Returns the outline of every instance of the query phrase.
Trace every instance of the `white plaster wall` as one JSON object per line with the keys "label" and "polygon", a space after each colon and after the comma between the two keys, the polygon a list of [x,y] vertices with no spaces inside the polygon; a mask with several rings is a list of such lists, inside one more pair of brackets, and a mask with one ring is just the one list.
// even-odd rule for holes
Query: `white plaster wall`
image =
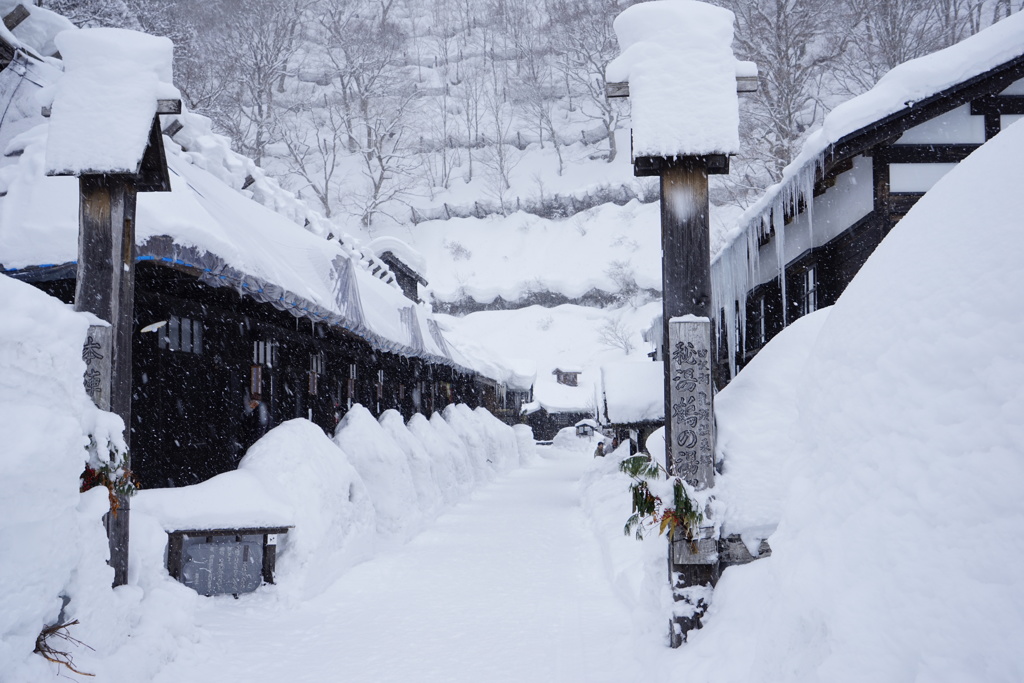
{"label": "white plaster wall", "polygon": [[1008,95],[1024,95],[1024,79],[1019,79],[1021,80],[1016,81],[1006,88],[999,94]]}
{"label": "white plaster wall", "polygon": [[896,193],[925,193],[940,179],[957,165],[956,163],[895,163],[890,165],[890,191]]}
{"label": "white plaster wall", "polygon": [[979,144],[985,142],[984,117],[970,115],[970,104],[965,104],[937,117],[929,120],[909,129],[897,140],[896,144],[967,144],[974,143]]}
{"label": "white plaster wall", "polygon": [[1001,115],[1000,120],[1001,130],[1005,130],[1009,126],[1021,119],[1024,118],[1024,116],[1020,115]]}
{"label": "white plaster wall", "polygon": [[[811,248],[821,246],[833,239],[869,213],[873,208],[872,158],[856,156],[851,170],[839,175],[834,186],[814,199],[812,215],[805,212],[796,217],[785,229],[784,263],[788,263]],[[762,284],[776,277],[779,273],[775,242],[777,234],[770,242],[759,249],[759,261],[755,285]]]}

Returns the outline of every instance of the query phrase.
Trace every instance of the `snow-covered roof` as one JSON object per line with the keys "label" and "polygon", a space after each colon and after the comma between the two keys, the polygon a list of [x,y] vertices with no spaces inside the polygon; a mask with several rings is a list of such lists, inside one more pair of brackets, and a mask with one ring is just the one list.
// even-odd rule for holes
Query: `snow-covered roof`
{"label": "snow-covered roof", "polygon": [[56,44],[62,55],[64,74],[55,84],[45,161],[46,172],[52,175],[92,173],[134,174],[138,172],[150,135],[159,99],[177,99],[181,96],[171,83],[173,43],[168,39],[122,29],[96,28],[62,32],[56,38]]}
{"label": "snow-covered roof", "polygon": [[30,52],[37,56],[52,56],[58,51],[54,41],[55,36],[64,31],[76,28],[68,19],[52,11],[21,0],[0,0],[0,16],[8,17],[19,5],[28,11],[28,17],[21,21],[12,31],[5,26],[4,22],[0,22],[0,39],[7,43],[11,48]]}
{"label": "snow-covered roof", "polygon": [[[380,350],[424,358],[501,380],[516,375],[496,361],[465,357],[447,343],[428,306],[407,300],[388,271],[372,253],[351,240],[325,240],[326,225],[311,225],[320,235],[293,222],[309,218],[310,212],[254,165],[252,161],[232,152],[225,138],[213,134],[207,119],[187,112],[177,118],[183,127],[173,139],[164,137],[172,191],[138,196],[136,231],[137,258],[172,264],[189,269],[208,285],[232,287],[245,295],[294,314],[352,330]],[[42,117],[37,97],[42,87],[61,82],[59,69],[26,53],[19,53],[10,67],[0,71],[0,111],[8,112],[0,124],[0,194],[0,262],[7,273],[26,269],[66,267],[77,260],[78,224],[78,184],[75,178],[46,176],[48,145],[55,123]],[[84,152],[75,162],[82,168],[90,167]]]}
{"label": "snow-covered roof", "polygon": [[718,256],[751,230],[758,230],[774,209],[777,221],[782,222],[783,203],[797,204],[796,200],[811,196],[817,170],[827,162],[842,160],[834,156],[839,147],[855,139],[866,129],[883,122],[909,116],[928,102],[945,97],[949,93],[1001,66],[1024,57],[1024,13],[1017,13],[950,47],[896,66],[880,79],[872,89],[838,106],[826,116],[821,127],[809,136],[797,157],[784,169],[782,182],[768,188],[762,197],[742,214],[736,227],[724,242]]}
{"label": "snow-covered roof", "polygon": [[600,430],[600,426],[595,420],[589,419],[583,419],[574,424],[575,427],[586,426],[590,426],[596,430]]}
{"label": "snow-covered roof", "polygon": [[594,379],[587,376],[594,373],[581,372],[578,386],[571,386],[559,383],[552,377],[552,373],[539,373],[534,388],[534,399],[538,406],[550,413],[568,413],[572,412],[587,413],[593,413],[596,400],[594,383]]}
{"label": "snow-covered roof", "polygon": [[420,276],[425,277],[427,265],[424,255],[402,240],[391,236],[384,236],[373,239],[366,244],[366,248],[378,257],[389,252],[395,257]]}
{"label": "snow-covered roof", "polygon": [[736,153],[739,149],[738,123],[737,62],[731,50],[734,17],[731,11],[692,0],[657,0],[629,6],[615,19],[614,27],[622,53],[607,66],[606,75],[607,82],[628,82],[630,91],[634,158],[643,156],[666,157]]}
{"label": "snow-covered roof", "polygon": [[612,424],[631,424],[645,422],[656,422],[664,420],[664,364],[659,362],[625,362],[601,366],[602,385],[607,421]]}

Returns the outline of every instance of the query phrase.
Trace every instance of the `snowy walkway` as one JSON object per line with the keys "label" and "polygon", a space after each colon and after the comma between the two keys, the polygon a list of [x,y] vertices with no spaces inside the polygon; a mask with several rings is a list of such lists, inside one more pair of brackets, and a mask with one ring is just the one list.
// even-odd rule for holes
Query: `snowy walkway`
{"label": "snowy walkway", "polygon": [[285,608],[281,601],[210,599],[200,615],[199,645],[185,652],[156,679],[161,683],[242,681],[253,683],[265,681],[424,682],[626,682],[642,679],[640,665],[631,654],[630,619],[605,578],[596,542],[581,513],[576,483],[591,461],[588,454],[544,449],[544,459],[485,486],[409,543],[352,569],[317,600]]}

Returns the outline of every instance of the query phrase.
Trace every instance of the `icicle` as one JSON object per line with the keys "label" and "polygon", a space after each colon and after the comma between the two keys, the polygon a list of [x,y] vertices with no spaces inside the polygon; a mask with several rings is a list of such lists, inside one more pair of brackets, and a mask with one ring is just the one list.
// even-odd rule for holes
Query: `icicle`
{"label": "icicle", "polygon": [[777,196],[771,213],[772,225],[775,232],[775,246],[777,265],[779,274],[782,302],[782,309],[783,327],[788,326],[786,275],[785,248],[785,232],[784,203],[782,198]]}

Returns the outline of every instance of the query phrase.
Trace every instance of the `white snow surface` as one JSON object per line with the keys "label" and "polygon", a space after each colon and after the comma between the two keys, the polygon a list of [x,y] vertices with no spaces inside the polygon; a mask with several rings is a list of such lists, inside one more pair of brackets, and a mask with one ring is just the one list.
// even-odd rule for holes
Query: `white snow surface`
{"label": "white snow surface", "polygon": [[61,32],[54,40],[63,58],[64,73],[55,86],[46,156],[46,171],[53,174],[116,173],[137,173],[154,121],[158,99],[176,99],[180,96],[172,84],[171,69],[174,44],[168,39],[123,29],[96,28]]}
{"label": "white snow surface", "polygon": [[749,547],[756,548],[761,540],[773,533],[781,518],[784,503],[790,484],[799,473],[795,468],[798,450],[794,445],[800,405],[803,370],[822,326],[828,318],[831,306],[801,317],[773,338],[714,399],[716,423],[716,460],[721,463],[722,471],[715,483],[719,519],[724,534],[740,533]]}
{"label": "white snow surface", "polygon": [[773,557],[724,572],[702,630],[693,634],[679,664],[691,681],[1018,681],[1024,676],[1024,655],[1018,645],[1024,630],[1024,577],[1017,569],[1022,552],[1005,541],[1024,535],[1024,461],[1019,452],[1024,439],[1024,360],[1020,352],[1024,314],[1018,293],[1024,284],[1024,243],[1018,235],[1022,206],[1016,180],[1024,173],[1024,126],[1014,124],[966,159],[913,208],[876,250],[830,312],[809,355],[799,398],[793,477],[772,542]]}
{"label": "white snow surface", "polygon": [[602,410],[610,424],[624,424],[664,420],[664,363],[658,362],[632,361],[601,366],[601,375],[603,399]]}
{"label": "white snow surface", "polygon": [[607,82],[629,82],[633,134],[633,157],[649,156],[666,157],[737,153],[739,149],[737,76],[737,62],[731,50],[734,15],[728,10],[692,0],[657,0],[629,6],[615,19],[614,27],[622,53],[609,64],[606,70]]}
{"label": "white snow surface", "polygon": [[[55,622],[62,610],[61,595],[71,598],[64,615],[89,614],[90,627],[107,625],[131,596],[124,591],[111,593],[112,570],[106,565],[106,540],[100,516],[107,506],[107,491],[102,488],[79,495],[80,477],[88,458],[87,449],[90,435],[101,445],[109,439],[119,440],[123,425],[119,417],[96,409],[81,384],[85,366],[80,354],[92,316],[77,313],[33,287],[0,275],[0,439],[0,461],[5,475],[0,482],[0,626],[0,681],[44,681],[53,674],[42,658],[32,654],[37,635],[44,626]],[[104,637],[116,639],[126,628],[116,624]],[[96,604],[94,597],[98,590],[108,595],[105,604]]]}

